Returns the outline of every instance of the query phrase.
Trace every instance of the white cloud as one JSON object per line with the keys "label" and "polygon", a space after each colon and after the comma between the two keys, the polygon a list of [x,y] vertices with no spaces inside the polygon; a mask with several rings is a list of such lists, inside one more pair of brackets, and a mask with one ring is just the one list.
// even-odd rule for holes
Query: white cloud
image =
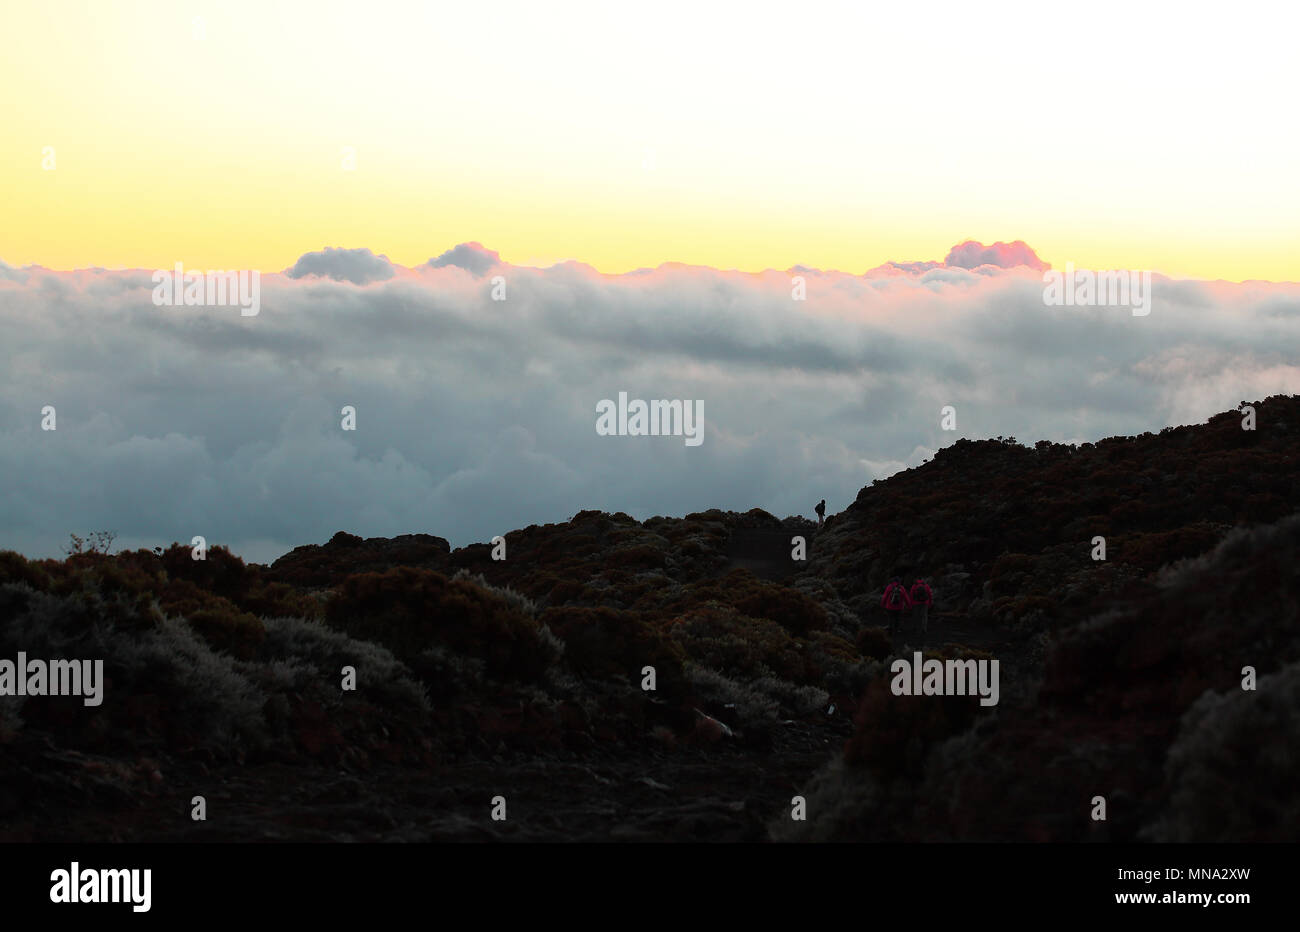
{"label": "white cloud", "polygon": [[461,243],[429,261],[427,265],[433,268],[453,266],[466,270],[477,276],[481,276],[501,263],[498,252],[487,249],[477,242]]}
{"label": "white cloud", "polygon": [[301,255],[293,267],[284,273],[294,279],[310,276],[321,276],[338,281],[348,281],[358,285],[391,278],[395,274],[393,266],[385,255],[376,256],[368,247],[351,249],[327,247],[322,251],[310,252]]}
{"label": "white cloud", "polygon": [[[1014,435],[1022,441],[1088,439],[1194,421],[1267,393],[1300,391],[1299,286],[1155,281],[1151,316],[1136,319],[1125,309],[1044,307],[1040,274],[1027,269],[892,268],[865,276],[809,271],[806,301],[793,301],[788,273],[745,274],[675,265],[613,277],[568,262],[548,269],[495,265],[507,281],[507,301],[492,301],[489,281],[460,267],[424,266],[360,285],[325,277],[262,276],[262,314],[243,319],[236,308],[154,307],[147,273],[28,269],[0,280],[0,548],[53,556],[69,533],[111,528],[133,547],[164,544],[199,534],[263,560],[341,529],[366,536],[428,531],[462,545],[532,523],[560,521],[585,508],[626,511],[641,517],[715,507],[809,514],[823,496],[834,514],[872,480],[916,464],[959,437]],[[623,391],[631,397],[704,400],[704,445],[689,449],[679,437],[599,437],[595,431],[595,402]],[[41,406],[57,406],[58,431],[40,430]],[[339,429],[343,405],[357,407],[358,431]],[[957,408],[957,432],[939,430],[943,405]]]}

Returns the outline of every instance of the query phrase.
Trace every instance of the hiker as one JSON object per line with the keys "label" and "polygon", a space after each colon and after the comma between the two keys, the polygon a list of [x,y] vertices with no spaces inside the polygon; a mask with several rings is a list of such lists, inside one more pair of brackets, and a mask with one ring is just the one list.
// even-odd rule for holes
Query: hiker
{"label": "hiker", "polygon": [[933,600],[932,591],[924,580],[917,577],[909,593],[909,600],[912,604],[920,622],[922,633],[926,632],[928,625],[928,612]]}
{"label": "hiker", "polygon": [[912,604],[908,591],[899,578],[895,576],[885,588],[881,604],[890,614],[889,628],[891,632],[895,630],[897,621],[901,617],[899,613],[912,609]]}
{"label": "hiker", "polygon": [[818,522],[819,528],[824,523],[825,505],[825,499],[822,499],[815,507],[815,511],[818,517]]}

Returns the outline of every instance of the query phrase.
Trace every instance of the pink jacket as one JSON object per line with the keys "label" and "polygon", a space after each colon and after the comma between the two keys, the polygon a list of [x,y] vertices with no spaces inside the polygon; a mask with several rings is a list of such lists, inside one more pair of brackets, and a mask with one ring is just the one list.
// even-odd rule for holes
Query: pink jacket
{"label": "pink jacket", "polygon": [[[912,608],[913,603],[909,594],[905,586],[900,583],[895,583],[891,582],[885,589],[882,598],[882,606],[886,609],[892,611],[900,611]],[[902,597],[902,604],[891,604],[891,596],[896,590]]]}

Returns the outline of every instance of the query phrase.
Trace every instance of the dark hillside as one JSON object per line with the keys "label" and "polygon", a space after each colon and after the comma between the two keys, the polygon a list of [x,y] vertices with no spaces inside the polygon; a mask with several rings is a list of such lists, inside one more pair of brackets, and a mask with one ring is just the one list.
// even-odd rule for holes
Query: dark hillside
{"label": "dark hillside", "polygon": [[[804,518],[716,511],[644,520],[594,511],[506,533],[503,561],[487,543],[454,550],[430,534],[364,539],[341,531],[324,544],[301,546],[269,566],[249,564],[218,547],[196,562],[187,547],[33,561],[0,552],[0,656],[103,658],[106,683],[103,705],[43,696],[0,698],[0,839],[98,839],[427,838],[1225,840],[1296,837],[1300,806],[1294,775],[1300,736],[1300,628],[1296,607],[1300,537],[1300,399],[1278,396],[1259,403],[1253,432],[1231,411],[1201,424],[1078,446],[959,440],[923,465],[873,484],[821,528]],[[998,659],[1002,698],[990,709],[970,697],[893,695],[889,663],[918,649],[935,658]],[[936,596],[926,633],[909,619],[891,631],[880,593],[891,576],[928,578]],[[512,801],[507,823],[489,820],[489,798],[499,793]],[[188,818],[190,797],[205,794],[213,814],[205,824]],[[808,822],[789,820],[790,797],[808,796]],[[1108,821],[1090,820],[1091,798],[1106,797]],[[1258,689],[1241,689],[1244,666],[1256,669]],[[807,560],[791,560],[795,537],[806,539]],[[356,690],[341,689],[345,667],[355,668]],[[1094,537],[1105,538],[1105,560],[1093,560]]]}

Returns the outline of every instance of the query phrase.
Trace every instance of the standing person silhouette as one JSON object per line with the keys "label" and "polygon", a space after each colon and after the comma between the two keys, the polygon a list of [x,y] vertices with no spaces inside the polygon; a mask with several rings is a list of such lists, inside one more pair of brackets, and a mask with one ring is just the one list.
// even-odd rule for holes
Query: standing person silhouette
{"label": "standing person silhouette", "polygon": [[822,499],[815,507],[815,511],[818,517],[818,522],[819,528],[824,523],[825,505],[825,499]]}

